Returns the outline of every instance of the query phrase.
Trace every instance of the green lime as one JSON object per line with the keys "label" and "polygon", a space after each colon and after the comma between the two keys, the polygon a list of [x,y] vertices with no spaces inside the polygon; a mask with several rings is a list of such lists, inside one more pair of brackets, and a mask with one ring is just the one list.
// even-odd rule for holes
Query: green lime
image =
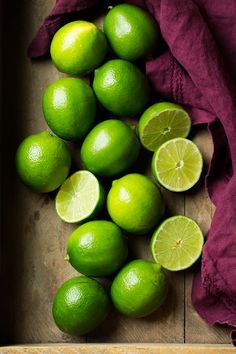
{"label": "green lime", "polygon": [[67,247],[67,256],[66,258],[76,270],[88,276],[107,276],[115,272],[120,268],[127,258],[128,252],[127,242],[125,237],[119,227],[110,221],[100,220],[96,220],[85,223],[75,230],[69,237]]}
{"label": "green lime", "polygon": [[57,194],[56,199],[56,210],[60,218],[66,222],[71,223],[76,223],[84,221],[96,216],[101,210],[104,204],[105,200],[105,194],[104,190],[102,186],[94,175],[90,172],[85,170],[81,170],[76,172],[69,177],[63,184]]}
{"label": "green lime", "polygon": [[111,297],[114,304],[118,311],[127,316],[137,318],[146,316],[158,309],[165,299],[168,289],[168,283],[165,275],[158,264],[142,259],[138,259],[129,263],[118,273],[113,282],[111,288]]}
{"label": "green lime", "polygon": [[101,285],[96,280],[83,276],[79,276],[70,279],[63,283],[56,293],[53,303],[52,312],[54,320],[60,330],[71,335],[83,335],[89,333],[101,324],[105,320],[110,308],[110,304],[108,296]]}
{"label": "green lime", "polygon": [[140,139],[143,146],[150,151],[154,151],[165,142],[169,140],[177,137],[181,137],[186,138],[190,132],[191,126],[191,120],[187,112],[179,105],[167,102],[160,102],[162,103],[157,103],[148,108],[143,114],[140,119],[138,128],[139,134]]}
{"label": "green lime", "polygon": [[120,4],[120,5],[113,7],[106,16],[104,22],[104,31],[111,47],[118,57],[131,61],[134,61],[140,59],[145,59],[151,56],[156,50],[160,36],[159,28],[156,21],[154,19],[150,14],[139,7],[129,4]]}
{"label": "green lime", "polygon": [[91,72],[103,62],[107,51],[107,46],[106,39],[102,31],[99,29],[92,23],[84,21],[74,21],[65,25],[58,30],[52,39],[50,51],[52,60],[59,71],[69,74],[76,75],[84,75]]}
{"label": "green lime", "polygon": [[117,175],[129,168],[136,160],[140,151],[140,143],[135,133],[128,125],[121,121],[111,119],[113,120],[107,120],[100,123],[93,128],[84,140],[81,150],[81,158],[87,169],[98,175],[108,177]]}
{"label": "green lime", "polygon": [[170,191],[179,192],[187,191],[196,184],[200,177],[203,166],[203,161],[202,156],[197,146],[190,140],[182,138],[176,138],[168,141],[161,145],[159,149],[154,153],[152,161],[152,170],[154,176],[160,184]]}
{"label": "green lime", "polygon": [[82,80],[75,78],[62,78],[50,84],[46,89],[43,96],[42,103],[43,113],[48,125],[55,134],[64,139],[69,140],[80,140],[92,127],[95,119],[96,111],[96,99],[92,89],[87,83]]}
{"label": "green lime", "polygon": [[68,175],[71,164],[71,154],[66,144],[59,138],[47,132],[41,132],[41,133],[30,135],[21,142],[16,153],[16,169],[19,176],[24,184],[36,191],[42,193],[50,192],[58,188],[64,181]]}
{"label": "green lime", "polygon": [[135,173],[129,174],[117,180],[113,181],[112,186],[108,194],[107,201],[107,209],[113,221],[123,229],[131,233],[138,234],[145,234],[152,230],[158,223],[164,212],[164,203],[158,188],[149,178],[140,174]]}
{"label": "green lime", "polygon": [[165,268],[171,271],[177,271],[189,268],[201,255],[204,239],[201,229],[195,221],[188,217],[182,216],[176,216],[168,218],[164,221],[154,233],[151,240],[151,252],[155,261]]}
{"label": "green lime", "polygon": [[93,88],[98,99],[107,110],[119,116],[133,116],[142,112],[146,107],[150,101],[151,89],[147,78],[135,65],[127,61],[119,59],[116,59],[109,61],[95,71],[95,75],[93,83]]}

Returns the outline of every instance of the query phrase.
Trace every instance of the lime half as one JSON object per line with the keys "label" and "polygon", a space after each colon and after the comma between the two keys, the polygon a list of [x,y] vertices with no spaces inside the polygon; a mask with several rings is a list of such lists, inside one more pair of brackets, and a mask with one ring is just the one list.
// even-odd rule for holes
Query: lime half
{"label": "lime half", "polygon": [[191,120],[187,112],[179,105],[167,102],[161,102],[153,105],[146,110],[140,118],[138,127],[140,139],[143,146],[150,151],[154,151],[161,145],[165,142],[171,139],[179,137],[187,137],[190,131],[191,127]]}
{"label": "lime half", "polygon": [[96,177],[90,172],[85,170],[82,170],[77,172],[72,175],[64,182],[59,191],[56,197],[56,210],[61,219],[69,223],[77,223],[91,218],[96,216],[101,210],[104,204],[105,198],[105,193],[103,188]]}
{"label": "lime half", "polygon": [[188,217],[182,216],[175,216],[165,220],[154,233],[151,240],[151,250],[154,260],[164,268],[171,271],[177,271],[189,268],[201,255],[204,239],[201,229],[195,221]]}
{"label": "lime half", "polygon": [[202,156],[197,146],[190,140],[182,138],[177,138],[169,140],[165,143],[154,153],[152,161],[152,171],[154,176],[160,184],[170,191],[179,192],[186,191],[195,185],[199,179],[203,168],[203,161]]}

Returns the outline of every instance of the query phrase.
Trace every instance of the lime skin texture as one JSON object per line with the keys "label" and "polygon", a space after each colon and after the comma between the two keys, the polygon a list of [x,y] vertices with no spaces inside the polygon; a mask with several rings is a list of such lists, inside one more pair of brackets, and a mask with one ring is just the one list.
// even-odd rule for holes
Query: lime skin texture
{"label": "lime skin texture", "polygon": [[118,175],[126,170],[131,166],[132,166],[138,157],[140,150],[140,143],[133,129],[123,122],[119,120],[112,119],[104,121],[95,126],[86,137],[81,148],[81,158],[86,168],[90,171],[100,176],[110,177]]}
{"label": "lime skin texture", "polygon": [[138,318],[146,316],[158,309],[165,300],[168,290],[168,283],[165,275],[158,264],[144,259],[137,259],[127,264],[116,276],[111,287],[111,295],[112,301],[118,311],[127,316],[130,317]]}
{"label": "lime skin texture", "polygon": [[101,104],[109,111],[116,115],[125,117],[134,116],[143,112],[150,101],[151,97],[151,87],[147,78],[135,65],[127,61],[119,59],[115,59],[107,62],[102,66],[95,70],[95,74],[93,84],[93,88],[96,95]]}
{"label": "lime skin texture", "polygon": [[94,220],[86,223],[78,227],[69,237],[67,247],[67,259],[74,268],[81,273],[88,276],[108,276],[117,271],[124,263],[128,255],[128,247],[126,238],[121,230],[117,225],[110,221],[102,220]]}
{"label": "lime skin texture", "polygon": [[157,225],[164,213],[164,205],[162,197],[158,188],[149,178],[143,175],[135,173],[132,173],[124,176],[117,180],[113,181],[112,186],[107,197],[107,209],[112,220],[123,229],[134,234],[146,234],[152,230]]}
{"label": "lime skin texture", "polygon": [[47,123],[50,128],[55,134],[63,139],[75,141],[81,139],[92,127],[94,123],[96,114],[96,99],[92,89],[85,81],[77,78],[62,78],[52,83],[45,89],[42,100],[42,107],[44,116]]}
{"label": "lime skin texture", "polygon": [[65,25],[58,30],[54,36],[51,43],[50,52],[52,60],[57,69],[62,72],[73,75],[85,75],[91,72],[103,62],[107,51],[107,42],[104,33],[93,23],[85,21],[74,21]]}
{"label": "lime skin texture", "polygon": [[107,294],[99,282],[85,276],[78,276],[65,281],[58,290],[54,298],[52,310],[53,317],[56,324],[60,330],[71,335],[77,336],[86,334],[90,332],[100,325],[105,319],[110,309],[110,302]]}
{"label": "lime skin texture", "polygon": [[43,132],[35,134],[29,136],[22,141],[19,146],[16,153],[16,168],[18,175],[24,184],[37,192],[44,193],[50,192],[58,188],[64,181],[68,175],[71,164],[71,154],[66,144],[59,138],[47,132]]}
{"label": "lime skin texture", "polygon": [[139,7],[129,4],[121,4],[112,8],[105,17],[104,24],[104,32],[112,49],[118,57],[130,61],[135,61],[141,59],[145,59],[149,58],[154,54],[160,39],[160,31],[157,23],[150,14]]}

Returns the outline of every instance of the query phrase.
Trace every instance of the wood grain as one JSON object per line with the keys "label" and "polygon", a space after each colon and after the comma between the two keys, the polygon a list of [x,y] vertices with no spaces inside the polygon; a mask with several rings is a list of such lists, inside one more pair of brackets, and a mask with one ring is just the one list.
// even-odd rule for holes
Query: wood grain
{"label": "wood grain", "polygon": [[31,346],[6,347],[1,349],[0,352],[2,354],[16,354],[20,353],[35,354],[39,354],[43,353],[48,354],[89,354],[136,354],[140,353],[145,354],[232,354],[236,351],[230,346],[222,346],[218,345],[206,346],[183,345],[145,344],[132,344],[128,345],[120,344],[95,344],[77,345],[71,344],[71,345]]}

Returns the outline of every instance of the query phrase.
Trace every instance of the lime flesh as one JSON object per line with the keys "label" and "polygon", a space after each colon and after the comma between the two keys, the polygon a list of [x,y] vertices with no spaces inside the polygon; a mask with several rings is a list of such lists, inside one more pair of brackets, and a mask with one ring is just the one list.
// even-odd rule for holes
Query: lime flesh
{"label": "lime flesh", "polygon": [[181,192],[188,190],[196,184],[200,177],[203,166],[203,161],[202,156],[197,146],[190,140],[182,138],[175,138],[177,139],[172,139],[161,145],[154,154],[152,161],[152,171],[154,176],[160,184],[170,191]]}
{"label": "lime flesh", "polygon": [[154,151],[165,142],[169,140],[174,138],[181,137],[185,138],[188,136],[191,126],[191,120],[187,112],[179,105],[167,102],[161,102],[153,105],[146,110],[141,117],[139,121],[139,134],[142,145],[147,149],[151,151]]}
{"label": "lime flesh", "polygon": [[204,239],[201,229],[195,221],[185,216],[175,216],[165,220],[154,233],[151,240],[151,252],[154,260],[164,268],[171,271],[177,271],[189,268],[201,255]]}
{"label": "lime flesh", "polygon": [[61,219],[69,223],[75,223],[83,221],[91,218],[94,216],[96,216],[101,209],[104,203],[104,192],[103,188],[100,184],[96,177],[90,172],[85,170],[80,170],[82,171],[78,171],[72,175],[64,182],[59,191],[56,197],[56,210]]}

